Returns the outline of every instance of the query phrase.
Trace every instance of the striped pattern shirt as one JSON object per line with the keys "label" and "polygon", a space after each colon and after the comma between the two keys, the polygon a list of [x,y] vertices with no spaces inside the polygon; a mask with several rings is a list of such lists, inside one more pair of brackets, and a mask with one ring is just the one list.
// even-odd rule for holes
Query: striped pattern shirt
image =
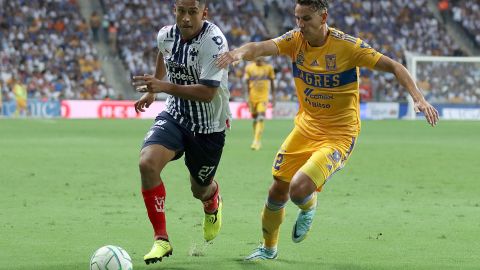
{"label": "striped pattern shirt", "polygon": [[215,61],[219,53],[228,52],[228,46],[226,38],[217,26],[205,20],[203,26],[199,34],[195,37],[189,40],[182,40],[179,29],[176,25],[165,26],[158,32],[157,41],[159,50],[163,55],[169,81],[175,84],[184,85],[202,84],[211,87],[217,87],[217,91],[215,96],[211,102],[204,102],[185,99],[174,96],[168,96],[166,103],[166,111],[183,126],[194,132],[208,134],[225,130],[231,115],[229,108],[228,69],[220,69],[215,66]]}

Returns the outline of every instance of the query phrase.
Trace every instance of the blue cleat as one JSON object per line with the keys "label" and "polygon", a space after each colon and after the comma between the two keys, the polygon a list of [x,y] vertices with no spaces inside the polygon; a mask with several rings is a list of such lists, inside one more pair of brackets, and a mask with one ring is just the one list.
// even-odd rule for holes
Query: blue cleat
{"label": "blue cleat", "polygon": [[267,248],[263,246],[263,244],[253,250],[253,253],[245,258],[246,261],[250,261],[267,260],[272,260],[277,258],[277,248]]}
{"label": "blue cleat", "polygon": [[316,207],[313,208],[309,210],[300,210],[292,232],[292,238],[293,242],[298,243],[304,240],[306,237],[312,226],[314,216],[316,211]]}

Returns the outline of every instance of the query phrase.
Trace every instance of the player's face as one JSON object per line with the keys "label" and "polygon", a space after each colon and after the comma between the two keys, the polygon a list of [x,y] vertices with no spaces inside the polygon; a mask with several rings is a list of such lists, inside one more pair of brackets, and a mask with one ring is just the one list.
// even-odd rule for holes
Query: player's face
{"label": "player's face", "polygon": [[207,14],[207,9],[204,5],[200,5],[197,0],[177,0],[174,10],[176,17],[176,23],[180,30],[183,39],[189,39],[194,37],[201,29],[203,24],[203,20]]}
{"label": "player's face", "polygon": [[301,5],[297,4],[295,10],[295,16],[297,25],[300,29],[303,35],[307,41],[313,40],[318,37],[318,33],[320,33],[321,29],[326,26],[327,13],[323,10],[316,10],[312,9],[310,5]]}
{"label": "player's face", "polygon": [[257,58],[256,61],[255,60],[257,66],[262,66],[264,64],[264,60],[261,58]]}

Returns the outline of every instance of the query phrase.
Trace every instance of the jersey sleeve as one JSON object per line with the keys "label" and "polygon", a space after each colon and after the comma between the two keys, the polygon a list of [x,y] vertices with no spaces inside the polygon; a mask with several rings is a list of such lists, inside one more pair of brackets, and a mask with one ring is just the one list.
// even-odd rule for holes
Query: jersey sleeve
{"label": "jersey sleeve", "polygon": [[373,69],[378,61],[382,56],[384,54],[382,54],[378,52],[365,42],[359,38],[358,38],[353,51],[352,60],[355,61],[355,65],[361,67],[366,67],[372,69]]}
{"label": "jersey sleeve", "polygon": [[200,69],[201,67],[200,74],[199,83],[211,87],[218,87],[222,79],[223,74],[224,70],[217,67],[215,63],[216,59],[219,54],[223,53],[228,52],[228,44],[224,34],[218,33],[207,38],[205,42],[203,43],[199,59]]}
{"label": "jersey sleeve", "polygon": [[295,30],[292,30],[276,38],[272,39],[272,40],[277,46],[279,51],[279,55],[283,55],[288,56],[292,59],[294,59],[294,54],[298,37],[299,32]]}
{"label": "jersey sleeve", "polygon": [[170,27],[169,26],[165,26],[161,29],[160,29],[157,35],[157,46],[160,52],[163,53],[164,53],[164,49],[165,49],[164,45],[164,41],[167,35],[168,31]]}

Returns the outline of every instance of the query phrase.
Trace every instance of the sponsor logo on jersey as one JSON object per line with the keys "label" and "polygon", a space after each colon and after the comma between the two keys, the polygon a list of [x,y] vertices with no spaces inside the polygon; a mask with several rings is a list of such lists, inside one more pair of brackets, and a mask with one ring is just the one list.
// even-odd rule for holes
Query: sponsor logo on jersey
{"label": "sponsor logo on jersey", "polygon": [[215,44],[219,46],[223,44],[223,42],[224,42],[222,37],[220,36],[216,36],[211,39],[215,42]]}
{"label": "sponsor logo on jersey", "polygon": [[173,79],[185,81],[195,82],[195,78],[191,75],[185,74],[184,72],[178,71],[177,72],[173,71],[174,72],[169,72],[169,75],[170,79]]}
{"label": "sponsor logo on jersey", "polygon": [[186,67],[186,65],[185,64],[176,62],[171,59],[169,59],[166,64],[170,68],[180,68],[185,69]]}
{"label": "sponsor logo on jersey", "polygon": [[334,88],[343,86],[357,81],[357,72],[356,67],[339,73],[328,74],[320,73],[316,73],[301,69],[294,63],[293,66],[293,73],[294,77],[299,79],[309,86],[317,88]]}

